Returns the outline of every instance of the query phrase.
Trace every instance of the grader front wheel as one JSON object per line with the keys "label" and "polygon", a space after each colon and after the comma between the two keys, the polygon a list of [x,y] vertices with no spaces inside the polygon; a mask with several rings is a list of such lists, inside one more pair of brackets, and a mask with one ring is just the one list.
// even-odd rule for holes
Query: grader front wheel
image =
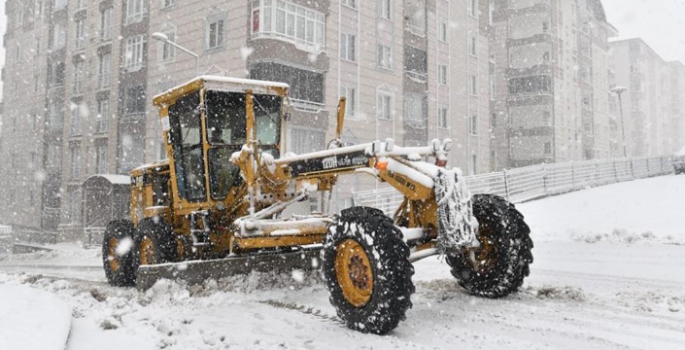
{"label": "grader front wheel", "polygon": [[405,317],[405,313],[412,306],[410,298],[415,289],[411,279],[414,271],[409,259],[409,249],[402,239],[401,233],[387,216],[377,209],[357,207],[343,211],[337,225],[331,229],[325,240],[323,258],[323,275],[330,293],[330,301],[336,309],[338,315],[349,328],[364,332],[384,334],[394,329]]}
{"label": "grader front wheel", "polygon": [[141,265],[152,265],[171,262],[176,262],[178,253],[176,241],[173,233],[171,229],[165,222],[160,219],[144,219],[138,226],[135,233],[133,254],[132,261],[133,268],[136,272]]}
{"label": "grader front wheel", "polygon": [[480,245],[476,250],[465,250],[460,254],[448,255],[446,259],[451,268],[452,273],[462,287],[474,295],[492,298],[501,298],[515,291],[522,285],[524,278],[530,274],[529,266],[533,261],[532,253],[533,243],[530,237],[530,229],[523,220],[523,216],[515,209],[513,205],[500,197],[491,195],[473,195],[473,213],[479,223],[479,229],[477,235]]}

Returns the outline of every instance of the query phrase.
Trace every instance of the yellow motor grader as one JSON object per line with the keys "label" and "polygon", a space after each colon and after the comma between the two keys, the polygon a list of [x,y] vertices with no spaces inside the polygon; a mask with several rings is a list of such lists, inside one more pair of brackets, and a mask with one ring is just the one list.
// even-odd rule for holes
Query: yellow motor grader
{"label": "yellow motor grader", "polygon": [[[533,244],[522,216],[511,204],[497,196],[469,194],[459,170],[446,168],[446,160],[453,141],[432,140],[426,147],[399,147],[389,140],[357,145],[344,145],[341,139],[346,100],[342,97],[337,113],[336,137],[325,150],[304,154],[283,154],[284,124],[289,118],[288,84],[211,76],[202,76],[155,97],[152,103],[159,108],[168,161],[140,167],[131,172],[131,220],[110,221],[104,236],[102,262],[111,285],[147,288],[160,278],[179,279],[192,283],[258,270],[320,269],[339,317],[351,328],[364,332],[383,334],[395,328],[411,306],[413,262],[432,255],[443,254],[459,284],[472,294],[493,298],[505,296],[519,288],[528,274]],[[366,174],[397,189],[405,198],[392,218],[375,208],[353,207],[334,214],[329,213],[331,192],[341,174]],[[316,194],[322,198],[321,211],[301,214],[285,214],[287,208]]]}

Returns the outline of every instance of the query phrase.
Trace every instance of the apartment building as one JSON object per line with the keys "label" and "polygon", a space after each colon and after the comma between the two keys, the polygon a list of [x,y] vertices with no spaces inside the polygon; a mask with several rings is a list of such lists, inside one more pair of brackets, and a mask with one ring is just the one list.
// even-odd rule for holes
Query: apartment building
{"label": "apartment building", "polygon": [[615,41],[610,43],[612,53],[611,58],[616,76],[616,84],[628,88],[622,97],[625,124],[626,142],[628,156],[655,156],[667,154],[677,151],[683,146],[682,132],[683,116],[682,92],[683,66],[680,62],[666,62],[646,43],[641,38]]}
{"label": "apartment building", "polygon": [[558,0],[494,0],[494,19],[493,60],[496,68],[494,81],[496,98],[493,116],[496,125],[494,133],[496,137],[495,158],[496,168],[518,167],[546,162],[558,162],[605,157],[610,154],[611,116],[609,112],[608,53],[608,37],[614,36],[616,31],[607,21],[602,4],[599,0],[564,1]]}
{"label": "apartment building", "polygon": [[[7,60],[2,75],[4,83],[4,125],[0,136],[1,174],[7,179],[0,195],[9,200],[0,209],[0,218],[20,232],[49,232],[63,239],[80,239],[88,209],[82,206],[83,182],[95,174],[124,174],[140,164],[164,158],[159,121],[150,101],[154,95],[202,73],[288,82],[291,86],[292,116],[286,126],[286,152],[301,153],[325,148],[333,134],[338,97],[345,96],[349,99],[343,141],[354,144],[393,137],[400,146],[426,145],[431,138],[452,138],[455,143],[449,164],[462,167],[467,174],[491,171],[490,78],[493,68],[490,56],[491,8],[488,0],[327,0],[321,1],[287,0],[237,1],[113,0],[7,0],[6,12],[9,20],[5,41]],[[353,192],[377,187],[374,179],[354,176],[342,180],[335,193],[336,203],[347,206]],[[151,33],[164,32],[170,39],[198,54],[198,73],[194,57],[152,39]]]}
{"label": "apartment building", "polygon": [[103,1],[71,0],[8,0],[6,8],[8,26],[5,38],[8,59],[3,74],[5,99],[11,127],[3,130],[3,158],[11,161],[2,165],[2,170],[11,180],[3,189],[11,200],[0,211],[0,215],[20,232],[47,232],[65,239],[81,238],[83,209],[81,205],[82,183],[92,175],[125,173],[145,161],[142,153],[145,131],[145,114],[149,104],[145,94],[149,0]]}
{"label": "apartment building", "polygon": [[[456,142],[450,163],[470,173],[490,171],[489,57],[487,1],[405,0],[376,0],[372,1],[342,0],[311,1],[258,0],[227,3],[215,1],[152,1],[150,12],[150,31],[163,33],[172,40],[199,55],[200,74],[211,74],[286,82],[291,85],[292,116],[286,125],[285,152],[301,153],[323,149],[333,136],[337,104],[340,96],[346,96],[348,101],[343,141],[356,144],[379,139],[394,138],[398,145],[414,146],[425,145],[432,138],[452,138]],[[195,77],[195,58],[161,42],[150,44],[147,92],[153,95]],[[360,175],[342,179],[334,194],[340,205],[349,204],[352,192],[376,187],[375,180]],[[147,123],[146,156],[149,161],[163,156],[160,151],[160,128],[158,118],[151,112]]]}

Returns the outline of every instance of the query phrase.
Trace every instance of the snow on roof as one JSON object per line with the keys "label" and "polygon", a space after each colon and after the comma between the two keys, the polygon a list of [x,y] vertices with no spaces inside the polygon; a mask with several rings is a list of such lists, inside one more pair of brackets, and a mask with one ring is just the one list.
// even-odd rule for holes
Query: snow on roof
{"label": "snow on roof", "polygon": [[685,156],[685,146],[682,146],[684,147],[680,149],[676,154],[678,156]]}
{"label": "snow on roof", "polygon": [[97,174],[99,175],[94,175],[89,178],[85,181],[98,177],[103,178],[107,180],[111,183],[117,185],[127,185],[131,183],[130,181],[130,177],[126,175],[104,174]]}
{"label": "snow on roof", "polygon": [[196,81],[201,80],[207,83],[227,84],[238,85],[260,89],[276,88],[280,88],[289,90],[290,88],[289,84],[280,82],[257,80],[220,76],[208,75],[203,75],[167,90],[153,97],[154,100],[175,90],[190,84]]}

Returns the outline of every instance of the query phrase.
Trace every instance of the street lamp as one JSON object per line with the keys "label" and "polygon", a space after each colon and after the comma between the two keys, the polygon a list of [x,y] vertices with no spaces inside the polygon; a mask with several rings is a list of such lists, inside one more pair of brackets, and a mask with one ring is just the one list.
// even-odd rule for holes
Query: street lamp
{"label": "street lamp", "polygon": [[615,86],[610,90],[618,96],[620,110],[621,122],[623,140],[623,144],[624,158],[627,158],[626,142],[625,133],[624,118],[622,104],[622,100],[621,96],[627,89],[626,87],[620,86]]}
{"label": "street lamp", "polygon": [[151,35],[153,39],[157,40],[170,45],[194,57],[195,58],[196,78],[199,74],[199,55],[175,43],[168,38],[168,36],[160,32],[156,32]]}

